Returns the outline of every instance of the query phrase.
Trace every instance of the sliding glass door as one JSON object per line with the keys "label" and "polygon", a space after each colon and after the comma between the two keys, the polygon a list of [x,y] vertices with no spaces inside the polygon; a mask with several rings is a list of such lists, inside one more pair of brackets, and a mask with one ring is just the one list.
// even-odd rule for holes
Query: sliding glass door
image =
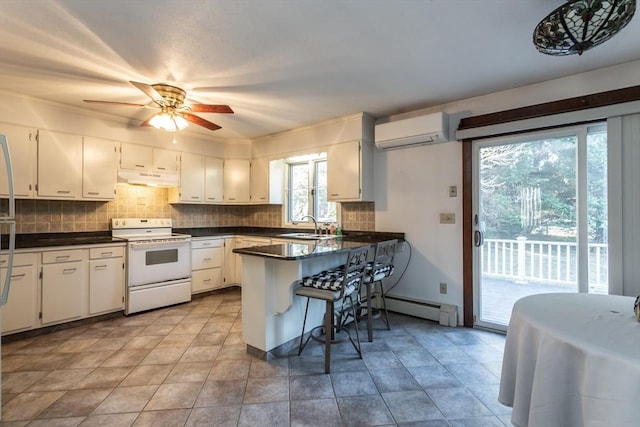
{"label": "sliding glass door", "polygon": [[474,142],[474,324],[481,326],[504,330],[508,324],[513,305],[517,299],[527,295],[552,292],[581,292],[608,293],[606,169],[606,125],[594,125],[569,128],[559,131]]}

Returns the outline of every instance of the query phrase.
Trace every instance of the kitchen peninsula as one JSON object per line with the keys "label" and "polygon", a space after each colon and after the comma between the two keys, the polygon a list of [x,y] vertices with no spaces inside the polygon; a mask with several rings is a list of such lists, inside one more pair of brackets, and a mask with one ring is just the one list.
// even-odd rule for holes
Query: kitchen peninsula
{"label": "kitchen peninsula", "polygon": [[[304,316],[306,299],[294,296],[296,281],[303,277],[344,264],[349,250],[369,245],[392,238],[402,238],[402,233],[374,233],[367,236],[351,237],[339,237],[277,244],[235,249],[234,252],[242,255],[242,309],[243,339],[247,346],[248,351],[257,356],[267,357],[269,352],[299,337]],[[322,323],[325,308],[325,304],[318,300],[311,300],[307,319],[308,331]]]}

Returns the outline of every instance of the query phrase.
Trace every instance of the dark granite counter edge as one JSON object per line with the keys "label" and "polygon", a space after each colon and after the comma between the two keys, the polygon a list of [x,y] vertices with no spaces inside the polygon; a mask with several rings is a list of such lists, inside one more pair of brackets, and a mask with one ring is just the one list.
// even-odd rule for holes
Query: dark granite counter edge
{"label": "dark granite counter edge", "polygon": [[[91,232],[66,232],[44,233],[28,233],[16,235],[16,249],[25,249],[43,247],[67,246],[101,244],[124,243],[124,239],[113,238],[110,231],[95,231]],[[243,235],[274,238],[284,233],[291,232],[299,232],[299,229],[256,227],[205,227],[201,228],[173,228],[174,233],[188,234],[194,237],[214,237],[228,235]],[[371,232],[351,231],[346,230],[341,238],[346,241],[353,241],[365,243],[376,243],[383,240],[396,238],[400,240],[404,240],[404,233]],[[3,234],[0,242],[2,249],[8,248],[8,235]]]}
{"label": "dark granite counter edge", "polygon": [[[282,238],[281,234],[302,231],[300,229],[265,227],[257,227],[243,226],[241,227],[214,227],[192,228],[174,228],[173,231],[182,234],[188,234],[194,237],[213,237],[229,235],[243,235],[259,237],[278,238]],[[367,243],[370,239],[372,244],[380,241],[392,239],[404,240],[404,233],[400,232],[384,232],[362,231],[356,231],[344,230],[342,237],[344,240],[364,242]]]}
{"label": "dark granite counter edge", "polygon": [[[340,237],[328,240],[320,241],[315,245],[311,253],[297,253],[308,249],[311,244],[307,241],[293,242],[234,249],[233,252],[239,254],[270,258],[287,261],[307,259],[329,255],[333,255],[347,252],[352,249],[360,248],[364,246],[371,245],[388,239],[379,239],[376,241],[355,241]],[[292,251],[296,255],[291,255]]]}

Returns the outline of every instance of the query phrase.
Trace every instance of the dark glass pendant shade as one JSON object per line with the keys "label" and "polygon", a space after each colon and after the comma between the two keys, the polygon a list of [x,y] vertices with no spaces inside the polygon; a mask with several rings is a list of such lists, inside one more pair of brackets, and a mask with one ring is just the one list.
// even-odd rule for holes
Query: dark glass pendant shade
{"label": "dark glass pendant shade", "polygon": [[635,12],[636,6],[636,0],[569,0],[567,3],[554,10],[537,25],[533,34],[533,42],[537,49],[543,53],[556,56],[579,54],[608,40],[616,34],[630,22]]}

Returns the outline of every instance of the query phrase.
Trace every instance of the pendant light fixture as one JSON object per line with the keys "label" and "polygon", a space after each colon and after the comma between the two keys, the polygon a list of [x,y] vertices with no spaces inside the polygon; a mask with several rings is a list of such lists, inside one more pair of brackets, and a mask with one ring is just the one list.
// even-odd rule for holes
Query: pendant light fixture
{"label": "pendant light fixture", "polygon": [[608,40],[620,31],[632,20],[636,7],[636,0],[569,0],[563,5],[554,10],[537,25],[533,33],[533,43],[540,52],[550,55],[559,56],[576,54],[580,55],[584,52]]}

